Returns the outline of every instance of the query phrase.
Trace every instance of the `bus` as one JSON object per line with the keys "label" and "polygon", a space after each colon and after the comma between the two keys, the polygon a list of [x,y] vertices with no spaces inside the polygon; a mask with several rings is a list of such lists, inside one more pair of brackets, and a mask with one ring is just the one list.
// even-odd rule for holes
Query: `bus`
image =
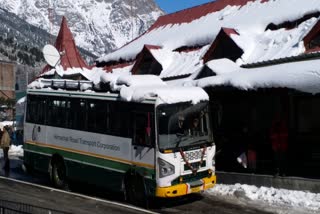
{"label": "bus", "polygon": [[215,168],[215,146],[212,133],[208,99],[194,104],[190,101],[159,104],[159,96],[149,97],[137,102],[124,101],[119,93],[66,90],[41,89],[27,89],[27,100],[24,127],[24,165],[28,168],[49,174],[53,185],[58,188],[66,188],[70,182],[77,181],[104,187],[113,191],[123,192],[126,199],[130,201],[142,201],[147,198],[153,197],[168,198],[182,196],[192,193],[198,193],[213,187],[216,183]]}

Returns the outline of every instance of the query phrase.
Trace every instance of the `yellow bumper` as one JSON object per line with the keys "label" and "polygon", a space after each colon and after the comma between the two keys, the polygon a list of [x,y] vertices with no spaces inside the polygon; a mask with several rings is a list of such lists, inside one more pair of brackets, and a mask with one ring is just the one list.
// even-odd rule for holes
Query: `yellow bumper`
{"label": "yellow bumper", "polygon": [[189,194],[199,192],[214,187],[214,186],[216,183],[216,177],[217,176],[213,175],[209,178],[205,178],[201,179],[203,183],[203,185],[201,186],[191,188],[189,183],[184,183],[172,186],[166,187],[157,187],[156,192],[156,197],[167,198],[183,196]]}

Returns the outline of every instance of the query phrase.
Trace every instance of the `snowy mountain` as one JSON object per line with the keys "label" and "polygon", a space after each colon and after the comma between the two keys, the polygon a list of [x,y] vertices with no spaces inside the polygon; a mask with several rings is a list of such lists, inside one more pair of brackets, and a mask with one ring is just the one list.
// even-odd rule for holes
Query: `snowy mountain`
{"label": "snowy mountain", "polygon": [[[40,67],[40,68],[44,66],[44,60],[42,56],[42,49],[44,45],[48,43],[50,36],[46,31],[32,25],[28,23],[24,20],[20,18],[16,15],[5,10],[0,8],[0,60],[8,60],[17,62],[19,64],[27,65],[33,67]],[[79,48],[80,53],[85,60],[91,63],[98,57],[81,48]]]}
{"label": "snowy mountain", "polygon": [[[32,25],[39,27],[48,31],[52,30],[53,35],[57,35],[63,15],[67,18],[69,27],[74,35],[77,45],[91,52],[96,55],[100,55],[120,47],[147,30],[154,22],[159,17],[165,13],[155,4],[154,0],[57,0],[53,1],[47,0],[0,0],[0,7],[9,11],[17,15]],[[50,24],[48,16],[49,12],[48,8],[53,8],[53,27]]]}

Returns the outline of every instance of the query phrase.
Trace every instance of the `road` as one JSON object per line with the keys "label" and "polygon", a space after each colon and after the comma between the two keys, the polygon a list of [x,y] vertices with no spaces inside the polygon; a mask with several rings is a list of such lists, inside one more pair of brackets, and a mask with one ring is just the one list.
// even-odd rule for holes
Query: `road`
{"label": "road", "polygon": [[[0,200],[7,200],[21,203],[30,204],[34,206],[44,207],[69,213],[98,213],[143,213],[148,211],[130,206],[123,201],[121,195],[108,194],[106,191],[102,191],[93,187],[85,188],[85,185],[77,188],[72,192],[67,192],[56,190],[51,188],[47,176],[41,175],[32,176],[27,174],[21,168],[22,160],[12,160],[10,172],[6,174],[2,171],[0,171]],[[268,213],[262,209],[243,203],[234,203],[222,198],[216,197],[204,193],[202,194],[196,194],[181,198],[175,199],[157,200],[152,206],[149,211],[161,213],[209,213],[226,214],[241,213],[245,214],[262,213]],[[37,185],[46,186],[44,187],[36,186],[17,182],[6,178],[19,180],[25,182],[30,182]]]}

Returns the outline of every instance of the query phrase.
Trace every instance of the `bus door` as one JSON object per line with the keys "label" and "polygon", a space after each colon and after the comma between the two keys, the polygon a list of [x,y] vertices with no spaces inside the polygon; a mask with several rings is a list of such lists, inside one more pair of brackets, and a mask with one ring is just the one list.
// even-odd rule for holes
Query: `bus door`
{"label": "bus door", "polygon": [[133,117],[134,121],[133,134],[132,160],[133,164],[136,168],[143,169],[154,169],[155,157],[155,143],[154,120],[154,114],[151,112],[135,112]]}

